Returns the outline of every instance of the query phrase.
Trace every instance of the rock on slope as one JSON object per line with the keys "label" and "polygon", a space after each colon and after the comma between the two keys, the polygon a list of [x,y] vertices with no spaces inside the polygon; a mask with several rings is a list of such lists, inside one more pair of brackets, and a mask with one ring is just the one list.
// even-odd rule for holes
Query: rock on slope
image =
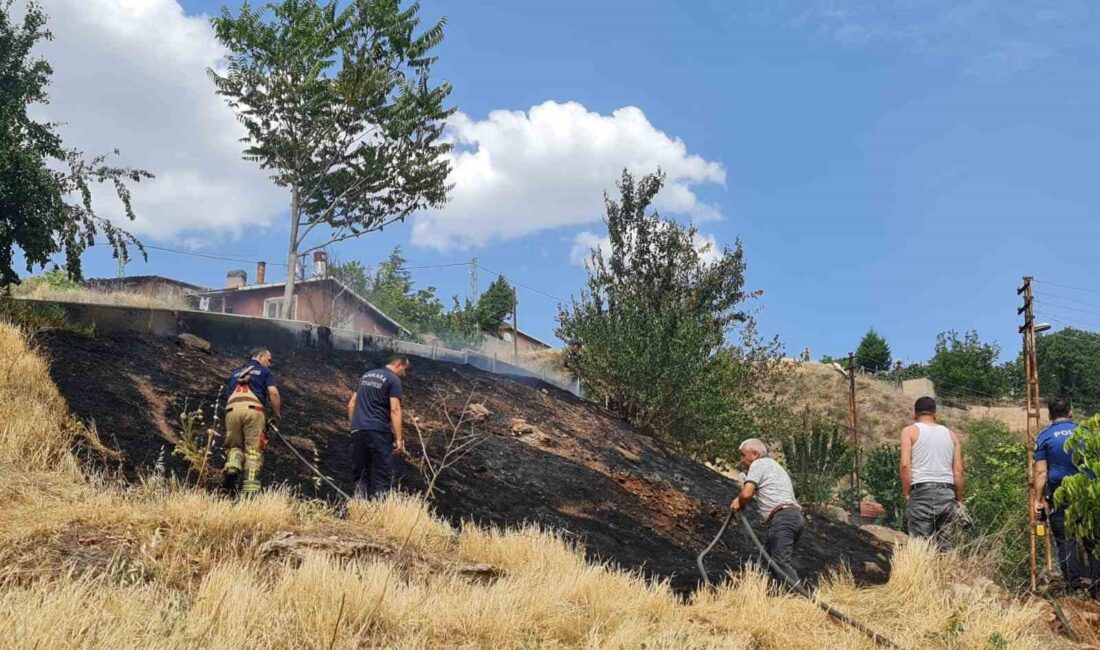
{"label": "rock on slope", "polygon": [[[486,438],[440,477],[436,509],[451,519],[510,526],[531,522],[559,530],[584,545],[589,556],[670,580],[675,589],[692,589],[699,581],[694,557],[716,532],[738,485],[704,466],[680,457],[600,407],[541,383],[493,375],[471,368],[414,357],[414,368],[406,380],[406,423],[416,417],[425,433],[446,428],[442,402],[454,418],[470,396],[488,411],[476,425]],[[165,448],[171,469],[182,477],[185,467],[169,455],[178,431],[177,417],[185,405],[210,407],[230,370],[241,362],[243,355],[217,351],[211,355],[152,337],[101,337],[90,339],[57,332],[43,340],[54,380],[78,417],[94,421],[104,442],[125,452],[125,473],[131,478],[149,470]],[[285,406],[282,428],[304,447],[315,447],[323,469],[346,489],[350,489],[349,437],[345,413],[346,399],[360,372],[383,361],[382,354],[308,350],[275,352],[275,365]],[[883,582],[887,577],[889,547],[857,528],[811,516],[796,564],[802,574],[817,577],[842,565],[848,565],[858,583]],[[287,483],[305,496],[332,497],[326,489],[316,490],[308,473],[282,445],[270,442],[264,472],[264,484]],[[713,577],[756,557],[746,535],[733,530],[707,559]],[[414,466],[402,467],[402,481],[412,489],[422,488],[424,482]]]}

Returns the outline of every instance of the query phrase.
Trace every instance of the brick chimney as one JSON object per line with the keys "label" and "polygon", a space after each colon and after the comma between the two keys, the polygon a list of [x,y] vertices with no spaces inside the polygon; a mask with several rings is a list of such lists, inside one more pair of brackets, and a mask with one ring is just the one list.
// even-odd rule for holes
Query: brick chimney
{"label": "brick chimney", "polygon": [[327,253],[323,251],[315,251],[313,255],[314,258],[313,263],[313,276],[317,278],[322,278],[327,276]]}
{"label": "brick chimney", "polygon": [[266,263],[262,261],[257,262],[256,275],[256,284],[264,284],[266,276]]}
{"label": "brick chimney", "polygon": [[245,286],[247,282],[247,273],[243,270],[232,270],[227,273],[227,279],[226,288],[231,289],[239,288]]}

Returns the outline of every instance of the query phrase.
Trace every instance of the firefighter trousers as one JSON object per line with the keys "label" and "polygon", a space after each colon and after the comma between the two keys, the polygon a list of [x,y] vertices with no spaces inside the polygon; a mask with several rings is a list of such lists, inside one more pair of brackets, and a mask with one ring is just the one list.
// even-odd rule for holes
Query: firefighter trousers
{"label": "firefighter trousers", "polygon": [[240,488],[245,494],[260,492],[260,475],[263,463],[263,450],[266,443],[265,427],[266,421],[263,411],[249,405],[235,405],[227,408],[225,446],[227,454],[225,469],[226,473],[243,472],[243,480]]}

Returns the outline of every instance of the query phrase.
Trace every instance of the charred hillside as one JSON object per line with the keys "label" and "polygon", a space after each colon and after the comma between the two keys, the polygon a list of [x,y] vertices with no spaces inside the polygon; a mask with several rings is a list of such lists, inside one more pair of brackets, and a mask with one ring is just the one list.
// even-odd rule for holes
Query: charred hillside
{"label": "charred hillside", "polygon": [[[486,373],[470,367],[414,357],[414,367],[405,382],[405,422],[415,420],[425,434],[437,434],[449,427],[446,415],[459,416],[468,398],[485,407],[474,427],[485,436],[470,452],[440,476],[434,508],[449,519],[515,527],[530,522],[563,531],[583,544],[589,557],[671,580],[675,589],[690,589],[699,582],[694,556],[714,535],[738,484],[699,464],[680,457],[605,410],[543,383]],[[62,332],[47,335],[42,345],[51,362],[51,375],[77,416],[94,422],[104,443],[124,453],[122,472],[131,480],[151,470],[163,450],[170,470],[183,477],[187,467],[171,454],[181,410],[202,404],[209,413],[228,372],[242,361],[243,350],[205,352],[177,346],[174,340],[145,336],[102,336],[90,339]],[[382,363],[382,354],[313,350],[275,351],[275,367],[284,401],[282,431],[309,455],[315,452],[325,472],[350,492],[350,438],[344,417],[347,395],[364,369]],[[846,564],[859,583],[880,583],[887,578],[889,549],[858,528],[811,516],[795,564],[801,573],[814,577]],[[274,441],[268,444],[263,478],[265,485],[286,484],[306,497],[334,498],[327,489],[316,489],[310,475],[286,448]],[[732,531],[707,559],[713,578],[754,558],[747,537]],[[402,484],[413,491],[423,489],[424,481],[416,465],[405,463],[401,469]]]}

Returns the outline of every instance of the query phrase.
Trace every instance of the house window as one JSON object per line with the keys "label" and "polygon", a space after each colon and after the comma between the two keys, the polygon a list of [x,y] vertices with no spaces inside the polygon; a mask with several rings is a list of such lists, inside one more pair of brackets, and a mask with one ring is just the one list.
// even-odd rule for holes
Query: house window
{"label": "house window", "polygon": [[[279,311],[283,302],[283,298],[270,298],[264,300],[264,317],[273,319],[280,318]],[[290,312],[288,319],[293,320],[297,319],[298,296],[294,296],[292,299]]]}

